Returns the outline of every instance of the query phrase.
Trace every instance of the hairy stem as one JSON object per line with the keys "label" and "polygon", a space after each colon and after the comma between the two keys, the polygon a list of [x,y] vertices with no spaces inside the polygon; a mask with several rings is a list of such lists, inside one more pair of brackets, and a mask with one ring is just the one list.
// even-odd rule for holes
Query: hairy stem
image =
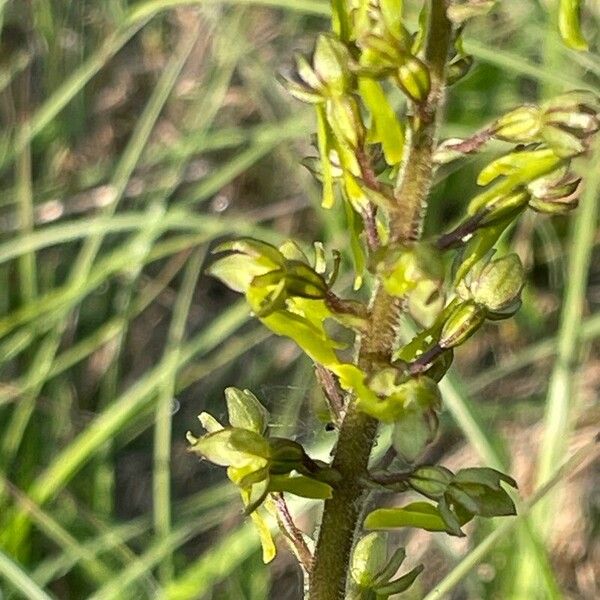
{"label": "hairy stem", "polygon": [[437,140],[437,123],[444,96],[446,64],[451,38],[451,25],[446,14],[446,0],[431,0],[431,10],[425,49],[425,61],[429,68],[431,83],[429,96],[425,104],[415,106],[411,131],[402,169],[395,189],[396,207],[390,214],[391,228],[391,242],[405,242],[418,240],[421,236],[424,217],[432,181],[433,162],[432,157]]}
{"label": "hairy stem", "polygon": [[[366,494],[363,479],[366,475],[369,458],[377,430],[377,421],[357,409],[355,402],[351,402],[342,423],[332,465],[341,475],[341,480],[334,490],[333,497],[326,501],[312,568],[309,596],[309,600],[339,600],[345,597],[349,561]],[[451,25],[446,16],[446,0],[430,0],[430,13],[424,59],[430,70],[432,84],[429,96],[425,104],[417,108],[419,124],[407,151],[407,158],[401,180],[397,187],[398,210],[392,214],[392,243],[405,243],[418,239],[421,233],[421,222],[431,184],[433,171],[431,158],[436,138],[436,127],[438,111],[443,99],[446,65],[451,36]],[[382,286],[377,285],[371,305],[370,326],[359,344],[358,363],[365,372],[373,372],[381,362],[389,360],[395,339],[395,326],[402,310],[401,302],[387,294]]]}

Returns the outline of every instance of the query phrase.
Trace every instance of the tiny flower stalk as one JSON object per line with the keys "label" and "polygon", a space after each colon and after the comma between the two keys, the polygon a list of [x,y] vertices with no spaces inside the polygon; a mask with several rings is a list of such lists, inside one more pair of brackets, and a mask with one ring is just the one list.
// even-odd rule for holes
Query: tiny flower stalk
{"label": "tiny flower stalk", "polygon": [[[484,15],[496,3],[482,0],[429,0],[424,3],[417,31],[410,31],[403,17],[403,0],[333,0],[332,31],[318,36],[312,56],[295,57],[295,74],[284,83],[293,97],[316,107],[316,154],[303,163],[323,185],[322,207],[326,210],[341,202],[348,232],[345,248],[328,250],[317,241],[309,253],[290,240],[277,247],[249,237],[218,244],[208,273],[245,297],[251,313],[276,335],[290,338],[314,362],[316,376],[327,400],[337,437],[330,464],[314,459],[299,442],[270,435],[268,412],[250,391],[228,388],[225,392],[229,423],[222,424],[206,413],[199,415],[204,435],[187,434],[191,450],[204,459],[227,469],[227,476],[239,490],[246,514],[252,519],[261,538],[265,563],[273,559],[276,550],[266,516],[272,514],[303,568],[307,600],[384,599],[409,589],[424,567],[403,571],[404,548],[391,548],[385,531],[412,526],[441,535],[465,536],[464,526],[473,519],[513,515],[516,509],[505,487],[517,487],[511,477],[489,468],[467,468],[454,473],[443,466],[426,464],[427,450],[436,437],[444,401],[438,385],[453,362],[455,350],[494,321],[509,318],[519,309],[526,273],[517,254],[498,252],[498,242],[528,209],[547,215],[564,214],[577,206],[582,181],[577,162],[587,154],[600,127],[600,100],[588,91],[572,91],[542,103],[515,107],[466,139],[437,140],[447,88],[467,73],[474,61],[462,48],[461,33],[467,20]],[[465,217],[447,232],[432,239],[421,239],[428,198],[437,167],[481,150],[492,138],[508,146],[502,154],[483,167],[476,181],[483,189],[467,203]],[[289,494],[324,502],[318,536],[313,541],[295,525],[284,498]],[[370,454],[381,423],[392,426],[393,467],[369,471]],[[372,288],[370,303],[342,294],[336,284],[343,253],[353,257],[355,290],[366,284]],[[408,491],[423,498],[363,514],[365,500],[372,489],[396,494]],[[561,3],[561,31],[572,47],[581,46],[577,2]],[[418,333],[405,344],[398,335],[401,318],[418,325]],[[404,95],[404,108],[398,109],[392,102],[392,89]],[[352,337],[354,354],[343,352]]]}

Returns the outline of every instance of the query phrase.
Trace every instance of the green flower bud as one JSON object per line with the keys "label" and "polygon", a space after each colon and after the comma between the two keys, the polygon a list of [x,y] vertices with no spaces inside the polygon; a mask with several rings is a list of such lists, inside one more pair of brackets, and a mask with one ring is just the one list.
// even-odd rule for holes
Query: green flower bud
{"label": "green flower bud", "polygon": [[305,83],[307,87],[316,92],[322,94],[324,91],[324,85],[306,58],[300,54],[295,57],[296,67],[296,71],[300,79]]}
{"label": "green flower bud", "polygon": [[268,442],[270,449],[271,462],[269,471],[273,474],[284,474],[294,470],[301,472],[305,470],[304,466],[306,461],[309,460],[301,444],[289,439],[281,438],[270,438]]}
{"label": "green flower bud", "polygon": [[418,58],[407,53],[403,55],[403,62],[398,68],[395,79],[399,86],[409,98],[415,102],[420,103],[426,100],[429,93],[431,84],[429,71],[426,65]]}
{"label": "green flower bud", "polygon": [[447,73],[447,84],[452,85],[464,78],[470,71],[473,65],[473,57],[469,55],[464,55],[454,59],[448,66]]}
{"label": "green flower bud", "polygon": [[546,143],[554,152],[558,156],[562,158],[570,158],[576,156],[585,152],[587,146],[584,140],[578,137],[572,133],[559,127],[545,125],[542,129],[541,135]]}
{"label": "green flower bud", "polygon": [[532,198],[529,203],[529,207],[533,210],[542,214],[555,215],[564,215],[577,208],[579,201],[579,195],[576,193],[569,196],[558,198],[545,199],[541,198]]}
{"label": "green flower bud", "polygon": [[357,148],[363,144],[366,133],[357,101],[353,97],[347,96],[333,98],[327,102],[326,108],[327,112],[327,119],[337,139],[353,149]]}
{"label": "green flower bud", "polygon": [[325,101],[323,97],[306,86],[298,82],[289,79],[285,79],[284,84],[288,92],[296,99],[309,104],[319,104]]}
{"label": "green flower bud", "polygon": [[549,214],[564,214],[577,207],[581,190],[580,185],[581,179],[569,171],[567,165],[544,177],[537,179],[527,186],[531,195],[529,202],[529,207],[538,212]]}
{"label": "green flower bud", "polygon": [[266,430],[269,418],[269,414],[265,407],[261,404],[254,394],[248,390],[243,390],[233,387],[229,387],[225,389],[225,396],[228,409],[229,421],[232,427],[237,428],[247,429],[262,435]]}
{"label": "green flower bud", "polygon": [[392,73],[402,61],[407,50],[393,38],[379,35],[369,34],[361,38],[358,42],[362,51],[359,61],[361,73],[367,76],[379,78],[384,77]]}
{"label": "green flower bud", "polygon": [[485,320],[485,309],[472,301],[467,301],[457,306],[447,319],[443,326],[439,341],[439,346],[443,348],[452,348],[461,345],[479,329]]}
{"label": "green flower bud", "polygon": [[573,193],[578,186],[581,180],[568,170],[568,165],[565,165],[541,177],[534,180],[527,185],[528,192],[533,196],[539,198],[558,198]]}
{"label": "green flower bud", "polygon": [[586,90],[573,90],[557,96],[547,101],[541,106],[545,116],[546,115],[552,120],[552,112],[565,113],[575,113],[593,115],[597,116],[600,111],[600,96],[593,92]]}
{"label": "green flower bud", "polygon": [[542,135],[547,144],[560,156],[567,158],[578,155],[587,149],[589,137],[600,129],[600,122],[599,118],[600,106],[600,98],[591,92],[581,91],[575,91],[556,97],[543,105],[543,122]]}
{"label": "green flower bud", "polygon": [[319,104],[324,102],[326,98],[326,90],[324,84],[322,83],[305,57],[298,55],[295,57],[296,69],[292,79],[284,77],[282,82],[291,95],[300,101],[312,104]]}
{"label": "green flower bud", "polygon": [[445,467],[437,466],[422,466],[413,471],[408,480],[409,485],[417,492],[431,499],[437,500],[443,496],[446,491],[448,486],[452,481],[454,476],[452,472]]}
{"label": "green flower bud", "polygon": [[321,34],[317,39],[313,60],[313,66],[315,74],[326,88],[330,95],[335,96],[340,96],[347,92],[351,86],[352,76],[350,69],[352,58],[346,46],[338,39],[332,35]]}
{"label": "green flower bud", "polygon": [[213,254],[228,251],[234,252],[217,260],[205,271],[210,275],[220,280],[234,291],[245,293],[255,278],[277,269],[283,265],[284,259],[280,252],[272,245],[249,238],[244,238],[228,242],[219,245],[213,250]]}
{"label": "green flower bud", "polygon": [[492,127],[495,137],[502,140],[517,143],[528,143],[536,141],[538,139],[541,126],[541,116],[539,107],[529,105],[520,107],[499,118]]}
{"label": "green flower bud", "polygon": [[434,440],[438,430],[439,422],[436,410],[437,407],[424,407],[415,404],[408,406],[400,419],[394,424],[394,428],[392,436],[392,445],[399,456],[409,463],[415,462],[423,453],[429,444]]}
{"label": "green flower bud", "polygon": [[372,586],[381,570],[385,567],[387,559],[387,534],[382,532],[373,532],[364,536],[359,540],[354,548],[350,570],[353,580],[360,586],[364,588],[368,588]]}
{"label": "green flower bud", "polygon": [[491,313],[503,314],[505,310],[518,304],[519,298],[524,282],[524,273],[522,264],[517,254],[510,254],[492,261],[483,268],[477,278],[472,281],[470,287],[473,300],[487,309]]}
{"label": "green flower bud", "polygon": [[302,262],[294,260],[286,261],[284,272],[286,293],[290,296],[294,296],[312,299],[319,299],[324,298],[328,291],[328,287],[322,276],[317,273],[310,267]]}

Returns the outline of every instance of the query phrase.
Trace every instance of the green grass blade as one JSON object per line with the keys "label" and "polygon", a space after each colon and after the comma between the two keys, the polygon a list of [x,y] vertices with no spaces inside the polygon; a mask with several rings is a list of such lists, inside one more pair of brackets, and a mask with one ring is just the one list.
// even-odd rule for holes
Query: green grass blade
{"label": "green grass blade", "polygon": [[497,66],[508,71],[531,77],[542,82],[553,84],[563,91],[569,88],[582,89],[588,89],[598,93],[599,87],[563,72],[556,72],[534,64],[529,60],[504,49],[488,47],[485,43],[467,38],[464,42],[464,48],[466,52],[481,60]]}
{"label": "green grass blade", "polygon": [[11,151],[0,158],[0,168],[16,155],[22,151],[62,110],[72,99],[103,66],[113,56],[127,43],[144,24],[144,20],[139,20],[109,35],[101,46],[56,90],[36,112],[29,122],[25,123],[16,131],[14,144]]}
{"label": "green grass blade", "polygon": [[165,596],[167,600],[192,600],[196,598],[201,598],[210,593],[214,585],[227,577],[242,562],[257,551],[259,545],[256,531],[250,523],[246,523],[237,529],[223,537],[206,552],[177,579],[172,582],[165,590]]}
{"label": "green grass blade", "polygon": [[[84,546],[47,512],[42,509],[25,494],[4,478],[2,484],[16,501],[15,503],[29,514],[33,522],[43,534],[59,546],[65,555],[71,559],[77,558],[81,563],[83,570],[92,583],[101,584],[112,578],[111,570],[88,549]],[[34,574],[33,579],[37,580]]]}
{"label": "green grass blade", "polygon": [[25,597],[29,600],[52,600],[52,596],[43,591],[30,577],[22,567],[15,562],[0,549],[0,574]]}
{"label": "green grass blade", "polygon": [[205,6],[213,4],[219,5],[223,4],[244,5],[265,6],[285,10],[322,16],[330,16],[330,10],[329,3],[321,0],[151,0],[144,2],[140,2],[132,8],[129,17],[129,22],[135,22],[153,17],[161,12],[175,8],[185,6]]}
{"label": "green grass blade", "polygon": [[508,465],[508,454],[503,440],[489,428],[485,426],[478,413],[475,405],[467,396],[465,387],[453,369],[440,383],[440,388],[445,405],[448,409],[457,425],[464,433],[466,438],[480,457],[485,465],[501,470],[506,470]]}
{"label": "green grass blade", "polygon": [[[550,478],[553,466],[559,463],[565,451],[572,425],[572,420],[575,403],[573,396],[575,391],[574,378],[576,366],[579,359],[579,353],[583,311],[586,295],[588,274],[595,240],[599,211],[600,169],[596,168],[589,171],[579,208],[573,222],[571,237],[568,271],[569,275],[565,292],[558,336],[557,357],[550,380],[546,405],[544,438],[542,442],[538,470],[538,484],[543,484]],[[597,166],[600,159],[600,145],[596,144],[596,149],[588,164]]]}
{"label": "green grass blade", "polygon": [[[19,235],[28,234],[33,230],[34,224],[32,183],[31,147],[27,144],[17,158],[16,171],[16,182],[19,210]],[[20,296],[23,302],[31,301],[37,293],[37,283],[36,260],[34,252],[20,254],[19,261]]]}
{"label": "green grass blade", "polygon": [[[141,555],[120,572],[116,573],[113,579],[90,596],[88,600],[119,600],[127,595],[127,590],[138,580],[152,570],[155,566],[159,565],[175,550],[194,536],[220,523],[223,517],[222,507],[218,509],[201,517],[196,517],[192,523],[187,523],[170,532],[166,537],[158,539]],[[162,595],[157,591],[156,598]]]}
{"label": "green grass blade", "polygon": [[[198,249],[192,255],[185,271],[182,285],[175,304],[164,357],[165,369],[169,374],[161,383],[157,402],[154,435],[153,480],[153,507],[154,527],[157,541],[167,540],[171,532],[171,471],[170,467],[171,453],[172,405],[176,387],[177,365],[180,358],[180,350],[183,340],[190,307],[206,251],[205,249]],[[164,587],[173,577],[173,563],[171,554],[167,553],[164,557],[159,568],[159,581]]]}
{"label": "green grass blade", "polygon": [[[47,468],[37,477],[28,493],[33,500],[41,505],[55,497],[63,487],[85,463],[87,463],[102,445],[119,431],[152,400],[164,378],[168,376],[163,364],[159,364],[148,372],[109,406],[65,448],[55,457]],[[178,370],[199,354],[206,354],[220,344],[223,338],[229,335],[244,323],[248,318],[248,310],[245,303],[240,303],[223,313],[199,334],[183,346],[177,365]],[[11,518],[7,518],[7,525],[0,535],[0,543],[10,539],[17,547],[27,533],[28,517],[23,511],[18,511]]]}

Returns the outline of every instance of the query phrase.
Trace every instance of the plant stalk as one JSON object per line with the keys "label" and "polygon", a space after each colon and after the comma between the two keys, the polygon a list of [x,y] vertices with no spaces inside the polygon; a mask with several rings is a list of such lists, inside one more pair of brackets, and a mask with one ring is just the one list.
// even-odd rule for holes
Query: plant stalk
{"label": "plant stalk", "polygon": [[[334,490],[332,498],[325,502],[324,510],[309,582],[309,600],[339,600],[345,597],[350,557],[367,491],[361,481],[366,472],[370,454],[377,431],[378,421],[358,410],[355,402],[351,402],[342,423],[332,465],[341,475],[341,480]],[[398,209],[391,216],[391,243],[409,243],[420,238],[426,202],[432,184],[433,168],[431,158],[436,140],[436,129],[439,108],[443,102],[446,66],[451,38],[451,25],[446,15],[446,0],[431,0],[424,59],[430,70],[431,90],[426,102],[415,109],[419,123],[407,149],[405,164],[397,189]],[[382,361],[390,360],[396,336],[396,326],[403,308],[401,300],[388,295],[380,284],[376,284],[370,310],[370,327],[359,343],[358,364],[365,373],[372,373]]]}

